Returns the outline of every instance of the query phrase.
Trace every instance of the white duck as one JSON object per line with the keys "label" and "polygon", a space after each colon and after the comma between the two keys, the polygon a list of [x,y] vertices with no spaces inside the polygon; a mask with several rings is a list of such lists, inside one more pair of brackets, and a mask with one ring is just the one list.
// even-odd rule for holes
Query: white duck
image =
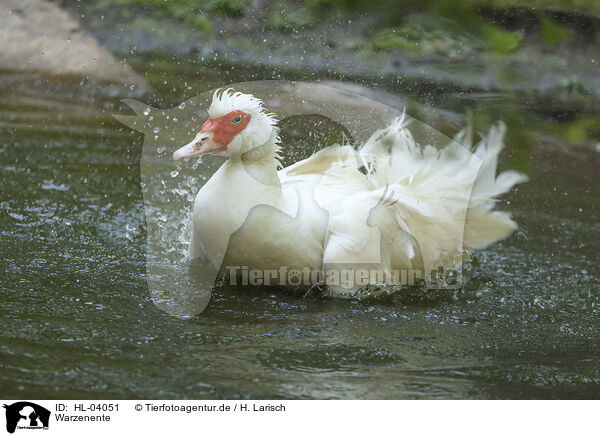
{"label": "white duck", "polygon": [[[440,150],[431,146],[419,147],[415,142],[403,118],[395,121],[388,128],[378,131],[357,151],[349,145],[330,146],[287,168],[279,169],[279,140],[276,116],[266,112],[261,101],[253,96],[228,90],[214,93],[207,120],[193,141],[176,151],[172,157],[177,160],[210,153],[226,156],[227,160],[196,195],[190,252],[193,257],[204,257],[218,270],[241,271],[241,267],[263,271],[337,271],[362,268],[366,265],[388,272],[382,281],[390,282],[390,271],[412,269],[421,270],[421,278],[439,267],[460,265],[464,247],[482,248],[511,234],[517,227],[506,212],[493,210],[496,197],[508,191],[514,184],[527,180],[524,175],[511,171],[495,176],[498,153],[502,149],[503,125],[492,128],[473,154],[454,143]],[[330,293],[338,295],[353,295],[358,286],[329,286]],[[462,131],[456,139],[465,145],[467,134]]]}

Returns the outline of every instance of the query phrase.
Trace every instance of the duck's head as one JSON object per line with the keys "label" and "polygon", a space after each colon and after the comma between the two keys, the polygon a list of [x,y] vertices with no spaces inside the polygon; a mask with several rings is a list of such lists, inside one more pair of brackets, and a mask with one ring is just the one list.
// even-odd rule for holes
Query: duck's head
{"label": "duck's head", "polygon": [[215,154],[229,157],[240,156],[244,153],[269,143],[276,143],[278,139],[277,121],[274,115],[266,112],[261,100],[252,95],[235,92],[231,88],[224,91],[218,90],[214,93],[211,105],[208,111],[209,117],[200,129],[194,140],[174,152],[173,157],[176,161],[187,158],[207,154]]}

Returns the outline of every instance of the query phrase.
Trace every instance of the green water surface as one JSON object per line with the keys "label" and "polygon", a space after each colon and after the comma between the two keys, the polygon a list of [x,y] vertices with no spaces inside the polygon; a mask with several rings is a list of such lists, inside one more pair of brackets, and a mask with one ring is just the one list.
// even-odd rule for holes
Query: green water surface
{"label": "green water surface", "polygon": [[[313,296],[294,296],[256,288],[248,291],[217,289],[208,308],[199,316],[184,321],[163,313],[151,302],[145,278],[145,219],[139,165],[143,136],[116,122],[111,113],[129,113],[118,99],[127,96],[127,89],[38,75],[6,73],[0,75],[0,394],[4,398],[170,398],[319,399],[384,398],[600,398],[600,348],[599,185],[600,156],[594,148],[563,146],[544,139],[544,133],[573,128],[556,120],[544,107],[524,107],[515,96],[458,98],[450,93],[438,95],[437,102],[458,113],[474,110],[477,123],[503,118],[509,124],[508,148],[502,156],[501,168],[515,167],[528,172],[531,180],[503,198],[498,208],[511,210],[521,229],[510,238],[475,254],[473,278],[461,292],[392,301],[342,301]],[[244,79],[243,71],[230,76],[210,66],[168,74],[145,63],[158,94],[152,104],[167,107],[210,87]],[[528,135],[532,119],[542,134]],[[450,133],[452,124],[433,126]],[[569,111],[571,121],[581,115],[577,110]],[[400,88],[390,90],[403,99]]]}

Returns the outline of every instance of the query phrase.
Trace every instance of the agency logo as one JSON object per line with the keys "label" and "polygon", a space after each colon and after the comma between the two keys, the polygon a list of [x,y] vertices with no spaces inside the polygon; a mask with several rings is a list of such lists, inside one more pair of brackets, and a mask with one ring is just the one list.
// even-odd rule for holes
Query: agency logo
{"label": "agency logo", "polygon": [[6,428],[9,433],[14,433],[16,429],[48,429],[51,412],[43,407],[31,402],[22,401],[7,405],[2,405],[6,410]]}

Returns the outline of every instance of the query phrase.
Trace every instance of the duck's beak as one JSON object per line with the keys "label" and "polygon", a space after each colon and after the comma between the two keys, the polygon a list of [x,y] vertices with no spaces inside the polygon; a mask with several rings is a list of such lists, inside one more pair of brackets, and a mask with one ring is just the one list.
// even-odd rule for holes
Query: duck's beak
{"label": "duck's beak", "polygon": [[173,159],[176,161],[204,154],[210,153],[223,152],[223,145],[213,140],[213,132],[200,132],[194,139],[194,140],[178,149],[173,154]]}

